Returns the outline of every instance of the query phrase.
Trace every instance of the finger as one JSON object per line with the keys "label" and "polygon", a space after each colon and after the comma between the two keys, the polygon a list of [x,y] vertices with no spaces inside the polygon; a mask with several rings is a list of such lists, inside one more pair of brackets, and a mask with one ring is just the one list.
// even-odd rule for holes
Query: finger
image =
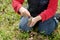
{"label": "finger", "polygon": [[32,20],[31,16],[28,20],[28,24],[27,24],[29,27],[32,22]]}
{"label": "finger", "polygon": [[34,25],[33,21],[30,25],[30,27],[34,26]]}

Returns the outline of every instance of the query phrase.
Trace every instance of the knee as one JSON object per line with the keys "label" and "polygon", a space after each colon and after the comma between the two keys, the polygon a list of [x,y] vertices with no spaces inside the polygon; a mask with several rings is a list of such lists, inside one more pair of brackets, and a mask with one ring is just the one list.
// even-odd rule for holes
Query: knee
{"label": "knee", "polygon": [[32,30],[32,28],[27,26],[27,25],[22,26],[24,25],[19,25],[19,29],[23,31],[28,32]]}
{"label": "knee", "polygon": [[28,18],[22,17],[19,24],[19,29],[23,31],[27,31],[27,32],[31,30],[32,28],[27,25],[28,21]]}

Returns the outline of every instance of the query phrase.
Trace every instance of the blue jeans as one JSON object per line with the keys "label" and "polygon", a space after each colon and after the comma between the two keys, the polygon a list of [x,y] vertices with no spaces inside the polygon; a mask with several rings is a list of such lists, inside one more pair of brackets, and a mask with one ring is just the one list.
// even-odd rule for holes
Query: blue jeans
{"label": "blue jeans", "polygon": [[37,27],[37,28],[40,33],[44,33],[45,35],[49,35],[54,31],[58,24],[55,18],[54,17],[47,20],[43,22],[40,21],[35,24],[34,27],[30,27],[27,25],[29,17],[28,19],[28,17],[24,18],[26,17],[22,17],[20,21],[19,28],[24,31],[31,31],[36,25]]}

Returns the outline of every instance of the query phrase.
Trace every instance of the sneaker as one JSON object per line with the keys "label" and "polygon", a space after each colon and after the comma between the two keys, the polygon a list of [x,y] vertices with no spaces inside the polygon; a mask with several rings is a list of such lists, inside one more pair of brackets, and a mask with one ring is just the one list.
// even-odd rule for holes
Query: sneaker
{"label": "sneaker", "polygon": [[58,21],[60,22],[60,14],[56,14],[55,16]]}

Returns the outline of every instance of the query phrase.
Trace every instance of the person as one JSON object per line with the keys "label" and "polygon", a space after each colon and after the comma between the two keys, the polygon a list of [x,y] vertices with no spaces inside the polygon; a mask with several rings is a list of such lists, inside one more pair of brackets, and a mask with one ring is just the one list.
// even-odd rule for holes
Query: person
{"label": "person", "polygon": [[[24,31],[31,31],[34,27],[38,27],[35,29],[39,30],[37,31],[46,35],[49,35],[54,31],[58,24],[56,18],[54,17],[56,13],[58,5],[58,0],[27,0],[28,4],[28,8],[27,9],[22,6],[22,5],[24,1],[25,0],[12,0],[12,7],[14,8],[15,12],[17,12],[20,16],[21,14],[20,25],[19,23],[19,28]],[[26,25],[30,22],[28,21],[30,17],[31,19],[30,24],[28,25]]]}

